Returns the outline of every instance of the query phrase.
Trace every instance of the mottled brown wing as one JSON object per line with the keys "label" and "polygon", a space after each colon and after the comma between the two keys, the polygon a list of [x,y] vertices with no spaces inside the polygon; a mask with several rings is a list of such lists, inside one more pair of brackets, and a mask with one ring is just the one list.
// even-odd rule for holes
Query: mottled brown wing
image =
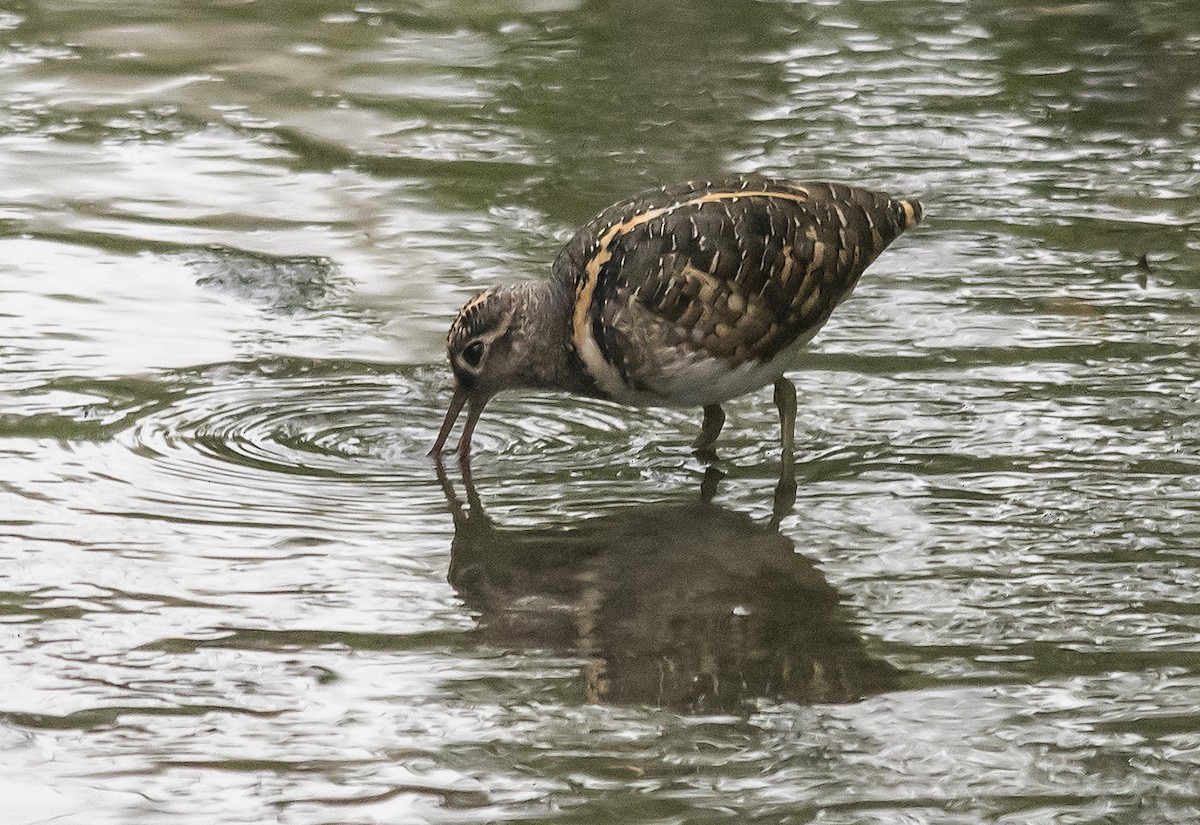
{"label": "mottled brown wing", "polygon": [[687,193],[662,193],[657,205],[650,197],[628,203],[623,213],[600,217],[592,252],[608,254],[597,274],[592,300],[593,332],[606,359],[625,376],[638,368],[640,341],[632,343],[622,322],[633,305],[648,311],[657,322],[662,343],[724,360],[733,367],[753,359],[766,361],[798,341],[806,341],[824,324],[837,304],[852,291],[863,271],[892,240],[921,217],[920,205],[866,190],[825,183],[788,184],[746,178],[730,184],[701,186]]}

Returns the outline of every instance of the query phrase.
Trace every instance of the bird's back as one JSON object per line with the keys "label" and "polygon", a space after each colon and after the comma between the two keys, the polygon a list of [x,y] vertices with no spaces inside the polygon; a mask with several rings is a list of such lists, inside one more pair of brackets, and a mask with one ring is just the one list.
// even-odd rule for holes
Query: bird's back
{"label": "bird's back", "polygon": [[644,194],[607,208],[569,240],[555,262],[553,279],[573,292],[570,336],[581,364],[604,394],[620,399],[690,404],[697,399],[669,397],[682,382],[720,379],[725,373],[742,374],[751,385],[760,379],[755,371],[806,342],[818,331],[838,303],[852,291],[864,269],[900,234],[922,218],[919,203],[835,183],[789,183],[752,177],[717,183],[694,183]]}

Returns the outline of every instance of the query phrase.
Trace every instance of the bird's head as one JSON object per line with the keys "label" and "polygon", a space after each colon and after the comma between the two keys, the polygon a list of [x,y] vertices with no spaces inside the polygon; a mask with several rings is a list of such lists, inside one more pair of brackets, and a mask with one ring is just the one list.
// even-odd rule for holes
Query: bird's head
{"label": "bird's head", "polygon": [[527,384],[528,346],[524,314],[523,291],[518,287],[502,287],[485,290],[473,297],[459,312],[450,329],[447,340],[449,361],[455,378],[455,387],[450,406],[430,455],[441,453],[457,418],[465,406],[469,412],[457,449],[464,461],[469,454],[472,433],[478,418],[487,403],[498,391]]}

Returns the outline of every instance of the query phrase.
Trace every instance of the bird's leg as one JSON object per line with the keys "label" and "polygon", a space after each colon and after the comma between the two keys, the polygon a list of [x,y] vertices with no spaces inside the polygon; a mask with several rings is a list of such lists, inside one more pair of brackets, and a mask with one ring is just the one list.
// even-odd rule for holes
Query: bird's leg
{"label": "bird's leg", "polygon": [[[787,379],[782,377],[774,383],[774,400],[779,412],[781,428],[781,475],[776,491],[776,510],[780,509],[780,502],[785,500],[794,503],[796,489],[794,447],[795,419],[797,412],[797,398],[795,386]],[[787,509],[791,506],[789,502]]]}
{"label": "bird's leg", "polygon": [[794,444],[795,422],[797,411],[797,394],[794,384],[786,378],[779,378],[774,385],[774,401],[780,414],[782,456],[785,474],[794,476]]}
{"label": "bird's leg", "polygon": [[713,445],[722,429],[725,419],[725,413],[719,403],[704,406],[701,430],[693,445],[696,452],[702,459],[714,460],[716,456]]}

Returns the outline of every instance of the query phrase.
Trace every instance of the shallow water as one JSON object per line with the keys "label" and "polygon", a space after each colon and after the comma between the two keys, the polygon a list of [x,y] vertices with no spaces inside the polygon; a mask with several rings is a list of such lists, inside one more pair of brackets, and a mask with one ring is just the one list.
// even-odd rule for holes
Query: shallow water
{"label": "shallow water", "polygon": [[[1200,13],[1191,2],[1002,2],[632,3],[63,2],[12,3],[0,12],[0,787],[10,823],[465,822],[1187,823],[1200,817],[1200,110]],[[456,308],[479,286],[540,275],[573,229],[609,202],[659,182],[750,172],[852,181],[923,199],[929,218],[894,244],[817,339],[801,372],[796,507],[773,520],[777,426],[768,391],[730,403],[717,480],[689,451],[699,415],[548,396],[497,399],[478,430],[473,482],[425,458],[449,397],[443,335]]]}

